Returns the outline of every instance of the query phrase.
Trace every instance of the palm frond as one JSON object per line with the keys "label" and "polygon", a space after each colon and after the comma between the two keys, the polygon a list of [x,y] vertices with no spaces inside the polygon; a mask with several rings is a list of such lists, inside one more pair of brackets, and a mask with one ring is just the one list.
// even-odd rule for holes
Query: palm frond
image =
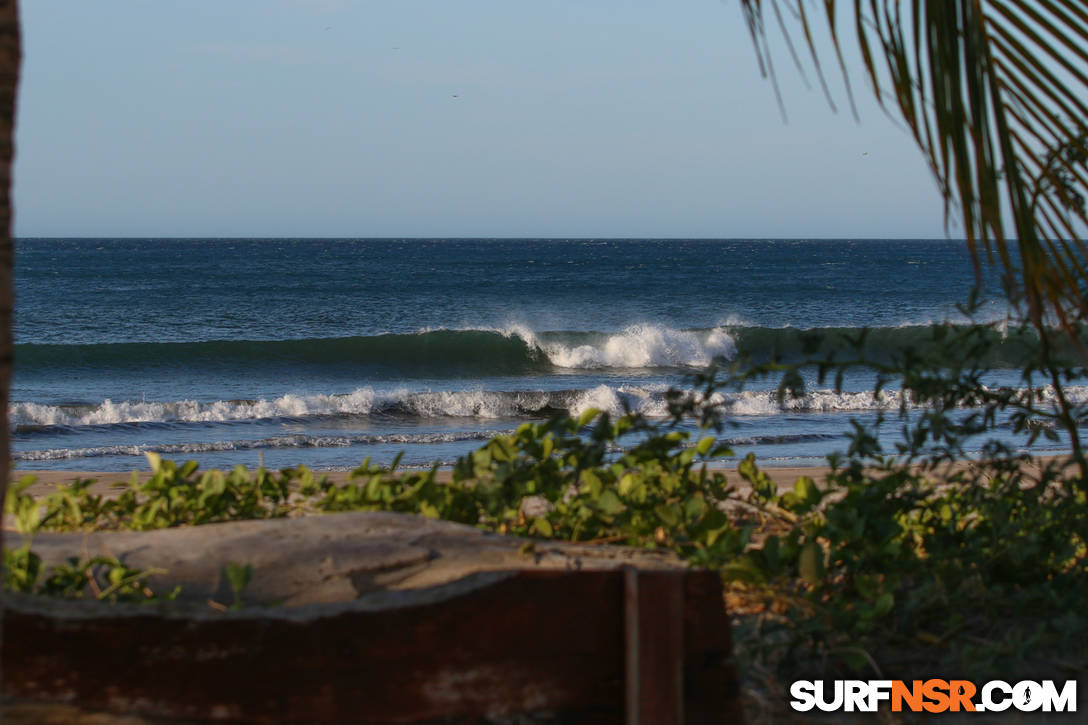
{"label": "palm frond", "polygon": [[[984,259],[1000,262],[1013,282],[1011,293],[1040,328],[1056,319],[1069,328],[1088,319],[1088,250],[1082,236],[1086,224],[1085,197],[1088,192],[1088,6],[1080,0],[856,0],[849,18],[868,81],[884,109],[901,117],[925,155],[945,199],[946,224],[958,214],[976,265]],[[767,6],[780,18],[779,4],[789,7],[819,71],[819,60],[806,0],[741,0],[763,69],[771,67],[762,16]],[[846,77],[839,27],[841,10],[835,0],[820,0],[836,58]]]}

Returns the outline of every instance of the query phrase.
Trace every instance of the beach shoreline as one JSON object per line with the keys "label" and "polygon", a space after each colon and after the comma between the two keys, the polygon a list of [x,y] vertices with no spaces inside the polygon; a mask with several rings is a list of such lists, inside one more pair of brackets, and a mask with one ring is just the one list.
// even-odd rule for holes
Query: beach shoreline
{"label": "beach shoreline", "polygon": [[[90,489],[94,494],[107,495],[116,490],[115,484],[126,484],[130,481],[132,472],[111,472],[87,470],[12,470],[9,486],[26,476],[35,476],[36,480],[25,492],[36,498],[48,495],[60,487],[71,484],[78,479],[95,479]],[[761,468],[781,489],[791,487],[798,477],[807,476],[818,482],[822,482],[830,469],[826,466]],[[316,477],[327,476],[330,482],[339,485],[348,484],[351,471],[314,471]],[[735,467],[722,469],[732,482],[740,483],[741,479]],[[452,480],[452,469],[445,468],[438,471],[438,481],[445,482]],[[148,469],[136,471],[141,481],[146,480],[152,474]]]}
{"label": "beach shoreline", "polygon": [[[36,498],[50,494],[59,487],[70,484],[78,479],[95,479],[90,489],[94,494],[107,495],[118,490],[117,484],[127,484],[131,479],[132,472],[117,472],[69,469],[63,470],[44,469],[40,470],[12,470],[9,486],[26,476],[35,476],[36,480],[25,492]],[[791,488],[799,477],[809,477],[818,484],[823,483],[831,470],[829,466],[796,466],[774,467],[760,465],[760,471],[776,484],[780,491]],[[343,485],[349,482],[350,470],[324,471],[314,470],[315,477],[326,476],[329,481],[337,485]],[[736,466],[723,466],[713,469],[723,472],[731,482],[743,489],[747,488],[737,470]],[[966,469],[974,465],[973,461],[963,460],[954,463],[946,470],[941,472],[941,477]],[[452,481],[453,469],[448,467],[439,469],[436,476],[440,482]],[[145,469],[136,471],[141,482],[148,479],[152,473]],[[1037,458],[1038,463],[1045,464],[1058,457]],[[419,471],[398,471],[398,473],[410,473]]]}

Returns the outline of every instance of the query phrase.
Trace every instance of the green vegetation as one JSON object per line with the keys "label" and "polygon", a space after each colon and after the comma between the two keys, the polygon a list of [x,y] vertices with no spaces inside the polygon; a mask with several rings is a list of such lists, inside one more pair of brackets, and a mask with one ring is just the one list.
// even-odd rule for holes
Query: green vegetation
{"label": "green vegetation", "polygon": [[[1042,332],[1054,321],[1069,330],[1088,319],[1085,283],[1088,278],[1088,246],[1082,236],[1088,219],[1083,197],[1088,185],[1088,131],[1083,120],[1088,117],[1088,25],[1082,4],[1063,0],[954,0],[933,3],[863,0],[847,3],[825,0],[814,7],[792,0],[741,0],[763,74],[773,76],[773,64],[766,32],[768,25],[781,27],[796,65],[801,63],[789,39],[794,34],[809,52],[823,89],[831,100],[819,57],[831,53],[850,89],[843,49],[853,43],[863,63],[865,80],[886,112],[899,117],[924,155],[945,201],[946,222],[957,222],[977,263],[996,262],[1004,269],[1009,298],[1022,304],[1033,327]],[[827,24],[827,50],[821,49],[816,26]]]}
{"label": "green vegetation", "polygon": [[31,550],[33,535],[40,530],[71,530],[86,529],[83,512],[107,507],[100,497],[91,495],[85,490],[92,481],[78,481],[39,502],[24,492],[35,480],[29,475],[8,490],[4,511],[14,518],[17,529],[23,537],[23,544],[17,548],[4,550],[3,584],[8,590],[69,598],[81,598],[89,591],[95,599],[116,602],[142,602],[174,599],[178,594],[176,590],[164,596],[155,594],[150,585],[150,578],[165,571],[158,569],[140,570],[129,567],[115,557],[99,556],[82,559],[73,557],[64,565],[54,567],[43,577],[41,558]]}
{"label": "green vegetation", "polygon": [[68,564],[54,567],[42,581],[40,560],[25,544],[14,551],[5,551],[5,587],[16,591],[69,598],[82,598],[88,590],[95,599],[113,602],[139,603],[174,599],[180,591],[175,590],[165,595],[156,594],[150,587],[150,578],[165,571],[160,569],[139,570],[129,567],[114,557],[99,556],[84,560],[74,557],[69,559]]}
{"label": "green vegetation", "polygon": [[296,507],[290,502],[292,485],[308,489],[313,483],[313,475],[307,468],[291,469],[276,473],[261,469],[253,473],[240,466],[227,473],[216,470],[199,473],[197,463],[190,461],[180,466],[153,453],[148,453],[152,475],[142,483],[135,471],[129,483],[118,485],[115,496],[93,495],[89,490],[93,479],[79,479],[36,502],[24,493],[34,481],[32,476],[25,477],[8,491],[7,511],[15,516],[19,532],[117,530],[146,531],[182,525],[194,525],[225,521],[285,516]]}
{"label": "green vegetation", "polygon": [[69,598],[83,598],[88,591],[96,600],[135,603],[175,599],[180,591],[176,589],[165,595],[156,594],[151,588],[150,579],[157,574],[164,573],[161,569],[140,570],[129,567],[115,557],[99,556],[86,559],[70,558],[67,564],[53,567],[43,579],[41,560],[31,549],[30,542],[26,541],[18,549],[4,549],[4,587],[11,591]]}
{"label": "green vegetation", "polygon": [[228,582],[232,591],[233,601],[229,609],[241,609],[244,605],[242,595],[245,589],[251,581],[253,576],[253,567],[248,564],[243,565],[235,562],[229,562],[223,568],[223,576]]}

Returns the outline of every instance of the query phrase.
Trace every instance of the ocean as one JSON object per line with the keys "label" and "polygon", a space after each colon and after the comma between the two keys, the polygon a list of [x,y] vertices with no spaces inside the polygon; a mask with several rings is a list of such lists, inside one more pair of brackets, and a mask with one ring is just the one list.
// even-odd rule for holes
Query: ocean
{"label": "ocean", "polygon": [[[20,239],[16,247],[16,364],[9,415],[16,468],[118,471],[146,467],[146,450],[209,467],[255,466],[348,469],[368,458],[386,464],[402,451],[405,466],[447,465],[494,434],[553,415],[596,407],[619,413],[626,406],[652,417],[665,413],[665,392],[707,365],[794,348],[800,330],[873,328],[870,345],[902,348],[923,337],[929,323],[954,320],[976,277],[963,242],[940,240],[239,239]],[[844,449],[851,418],[872,419],[881,404],[865,392],[872,381],[858,374],[839,392],[816,385],[807,398],[780,410],[768,381],[729,395],[729,426],[721,432],[740,456],[753,451],[765,465],[819,465],[830,451]],[[1000,319],[1005,304],[993,294],[984,300],[982,315]],[[996,290],[996,277],[989,273],[983,289]]]}

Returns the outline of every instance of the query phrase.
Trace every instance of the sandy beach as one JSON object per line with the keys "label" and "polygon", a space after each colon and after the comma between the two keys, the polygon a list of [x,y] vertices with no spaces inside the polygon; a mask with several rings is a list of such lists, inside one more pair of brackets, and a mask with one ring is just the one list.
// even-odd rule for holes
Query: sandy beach
{"label": "sandy beach", "polygon": [[[33,475],[37,479],[28,491],[31,496],[38,497],[44,496],[54,491],[57,487],[69,484],[78,479],[96,479],[91,489],[95,494],[108,495],[115,490],[115,484],[129,482],[132,472],[110,472],[79,470],[50,470],[24,471],[14,470],[10,481],[15,482],[28,475]],[[828,471],[828,467],[783,467],[761,469],[781,488],[790,487],[798,477],[807,476],[818,482],[822,482]],[[333,483],[342,484],[348,481],[349,471],[334,471],[326,472],[316,471],[317,476],[326,475]],[[452,470],[444,469],[438,472],[439,481],[449,481],[452,477]],[[739,483],[741,479],[734,469],[729,469],[725,472],[731,480]],[[151,472],[142,469],[138,474],[145,481]]]}
{"label": "sandy beach", "polygon": [[[34,497],[46,496],[58,487],[72,483],[76,479],[96,479],[90,490],[95,493],[109,496],[117,484],[126,483],[130,480],[131,472],[110,472],[87,470],[14,470],[10,479],[13,483],[28,475],[35,476],[36,481],[27,491]],[[811,466],[807,467],[763,467],[759,469],[782,489],[792,487],[797,478],[804,476],[811,478],[818,484],[822,483],[829,471],[828,466]],[[317,476],[326,476],[335,484],[347,484],[350,471],[314,471]],[[735,467],[723,469],[730,481],[738,485],[743,483]],[[971,461],[962,461],[952,465],[945,475],[965,469],[973,465]],[[452,477],[452,469],[439,469],[438,476],[439,481],[449,481]],[[137,470],[140,480],[145,480],[151,473],[147,470]],[[1045,465],[1058,457],[1042,457],[1038,460]]]}

